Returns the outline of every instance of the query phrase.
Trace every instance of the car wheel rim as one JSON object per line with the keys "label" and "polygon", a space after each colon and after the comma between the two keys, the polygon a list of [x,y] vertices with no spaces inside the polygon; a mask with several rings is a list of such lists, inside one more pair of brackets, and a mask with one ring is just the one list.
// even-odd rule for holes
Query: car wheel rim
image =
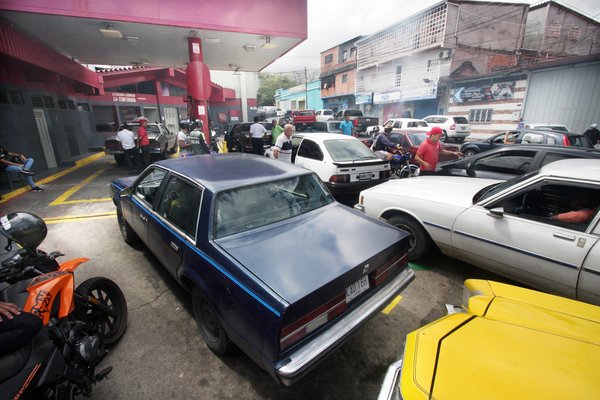
{"label": "car wheel rim", "polygon": [[409,252],[415,248],[416,241],[415,238],[414,233],[411,228],[405,225],[397,225],[397,227],[405,231],[410,234],[409,241]]}
{"label": "car wheel rim", "polygon": [[200,312],[201,312],[201,318],[206,332],[211,341],[216,342],[219,340],[219,323],[217,317],[212,310],[208,303],[203,302]]}

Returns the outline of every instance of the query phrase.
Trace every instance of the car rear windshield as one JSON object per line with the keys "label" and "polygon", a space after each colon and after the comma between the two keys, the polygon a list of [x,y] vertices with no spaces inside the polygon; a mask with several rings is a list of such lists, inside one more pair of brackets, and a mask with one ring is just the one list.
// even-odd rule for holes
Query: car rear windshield
{"label": "car rear windshield", "polygon": [[408,128],[423,127],[428,127],[428,124],[424,121],[410,121],[406,123],[406,127]]}
{"label": "car rear windshield", "polygon": [[586,136],[582,135],[569,135],[567,136],[572,146],[578,147],[591,148],[593,147],[590,141]]}
{"label": "car rear windshield", "polygon": [[331,139],[323,142],[332,159],[336,162],[360,161],[367,160],[377,160],[378,158],[371,150],[358,140]]}
{"label": "car rear windshield", "polygon": [[299,111],[295,113],[295,115],[300,116],[311,116],[315,114],[313,111]]}
{"label": "car rear windshield", "polygon": [[455,123],[462,124],[467,124],[469,123],[467,119],[464,117],[453,117]]}
{"label": "car rear windshield", "polygon": [[217,194],[215,202],[213,232],[215,239],[239,233],[287,219],[309,212],[334,202],[333,198],[329,192],[324,186],[316,174],[308,174],[246,187],[242,187],[221,192]]}
{"label": "car rear windshield", "polygon": [[347,110],[344,112],[344,116],[358,116],[358,117],[362,116],[362,111],[358,110]]}

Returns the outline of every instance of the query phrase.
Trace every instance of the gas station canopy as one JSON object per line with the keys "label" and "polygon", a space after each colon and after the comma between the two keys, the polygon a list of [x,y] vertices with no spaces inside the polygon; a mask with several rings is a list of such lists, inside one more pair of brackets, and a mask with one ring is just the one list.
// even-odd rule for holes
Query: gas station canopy
{"label": "gas station canopy", "polygon": [[130,0],[126,2],[109,0],[99,1],[67,1],[49,2],[45,0],[1,0],[0,5],[0,19],[7,25],[33,40],[81,64],[94,64],[128,66],[147,65],[155,67],[169,67],[184,68],[189,62],[188,37],[198,37],[201,41],[204,62],[211,70],[260,71],[307,38],[307,18],[306,1],[264,0]]}

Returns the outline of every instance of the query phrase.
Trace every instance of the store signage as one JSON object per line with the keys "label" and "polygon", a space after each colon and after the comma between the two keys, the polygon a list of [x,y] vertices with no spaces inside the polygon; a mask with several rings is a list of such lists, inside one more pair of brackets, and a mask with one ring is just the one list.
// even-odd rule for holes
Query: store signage
{"label": "store signage", "polygon": [[382,104],[387,103],[400,102],[402,99],[402,94],[401,90],[396,92],[380,93],[374,93],[373,96],[373,103],[376,104]]}
{"label": "store signage", "polygon": [[355,95],[355,104],[371,104],[373,101],[373,93],[360,93]]}
{"label": "store signage", "polygon": [[477,85],[456,87],[451,90],[451,102],[457,104],[465,102],[484,101],[496,101],[512,99],[514,96],[516,81],[510,81],[508,82],[500,82],[489,85]]}
{"label": "store signage", "polygon": [[133,93],[112,93],[113,102],[127,102],[136,103],[136,95]]}

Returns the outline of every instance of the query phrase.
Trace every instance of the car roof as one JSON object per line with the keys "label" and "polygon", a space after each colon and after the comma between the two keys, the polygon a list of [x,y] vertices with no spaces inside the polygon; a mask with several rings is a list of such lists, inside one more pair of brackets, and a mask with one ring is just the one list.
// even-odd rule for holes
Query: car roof
{"label": "car roof", "polygon": [[318,142],[322,142],[326,140],[334,139],[345,140],[359,140],[352,136],[340,134],[341,133],[321,132],[323,133],[315,132],[305,132],[301,133],[294,133],[293,136],[296,137],[304,137],[312,139]]}
{"label": "car roof", "polygon": [[423,119],[411,118],[391,118],[386,121],[424,121]]}
{"label": "car roof", "polygon": [[600,182],[600,159],[567,159],[565,160],[561,160],[550,163],[544,166],[540,170],[540,174],[543,175],[559,177],[563,177]]}
{"label": "car roof", "polygon": [[308,174],[312,172],[296,165],[258,155],[242,153],[229,153],[225,154],[209,154],[180,158],[174,158],[157,162],[154,164],[175,172],[197,182],[212,192],[216,192],[233,188],[258,184],[275,180]]}

